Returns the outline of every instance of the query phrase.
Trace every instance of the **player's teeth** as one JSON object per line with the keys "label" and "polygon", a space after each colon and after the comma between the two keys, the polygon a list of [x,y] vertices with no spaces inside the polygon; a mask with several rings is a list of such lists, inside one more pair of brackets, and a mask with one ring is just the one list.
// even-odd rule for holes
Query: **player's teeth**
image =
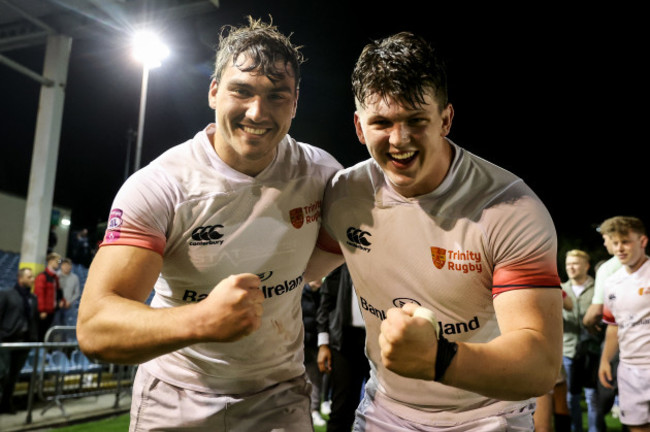
{"label": "player's teeth", "polygon": [[258,129],[244,126],[243,128],[245,132],[258,135],[261,135],[265,133],[265,129]]}
{"label": "player's teeth", "polygon": [[395,159],[402,160],[410,158],[416,153],[414,152],[407,152],[405,153],[397,153],[391,154],[391,157]]}

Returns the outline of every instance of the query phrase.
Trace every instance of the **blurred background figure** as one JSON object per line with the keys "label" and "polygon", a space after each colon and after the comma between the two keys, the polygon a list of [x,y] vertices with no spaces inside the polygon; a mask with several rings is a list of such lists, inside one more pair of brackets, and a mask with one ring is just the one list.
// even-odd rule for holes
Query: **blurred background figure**
{"label": "blurred background figure", "polygon": [[602,333],[590,333],[583,323],[583,319],[591,303],[594,292],[594,278],[588,275],[590,257],[585,251],[575,249],[567,252],[565,262],[567,275],[569,279],[561,285],[564,293],[572,300],[574,307],[570,310],[563,310],[563,321],[564,325],[563,340],[563,364],[567,377],[568,390],[567,401],[571,413],[572,431],[577,432],[582,432],[582,415],[581,402],[584,389],[584,394],[587,405],[589,432],[597,432],[597,414],[598,416],[596,387],[601,344],[603,339]]}
{"label": "blurred background figure", "polygon": [[320,303],[320,294],[319,289],[322,283],[319,279],[305,284],[303,290],[301,301],[305,334],[304,339],[304,351],[306,372],[312,385],[311,400],[311,413],[314,426],[325,426],[326,422],[322,417],[320,413],[320,406],[323,392],[322,391],[323,375],[319,369],[317,360],[318,352],[318,344],[317,346],[318,332],[316,318],[318,307]]}
{"label": "blurred background figure", "polygon": [[[18,270],[17,282],[13,288],[0,290],[0,343],[9,342],[35,342],[38,337],[38,302],[36,296],[30,292],[34,281],[33,271],[28,268],[22,268]],[[0,349],[0,389],[2,396],[0,403],[0,413],[14,414],[16,410],[13,404],[13,394],[18,375],[28,356],[29,350],[12,350]]]}
{"label": "blurred background figure", "polygon": [[321,371],[330,375],[329,380],[331,391],[331,409],[327,432],[350,431],[355,417],[355,411],[360,402],[364,382],[369,378],[369,363],[364,351],[366,333],[358,302],[347,266],[344,264],[329,274],[321,287],[321,302],[317,313],[318,327],[318,365]]}

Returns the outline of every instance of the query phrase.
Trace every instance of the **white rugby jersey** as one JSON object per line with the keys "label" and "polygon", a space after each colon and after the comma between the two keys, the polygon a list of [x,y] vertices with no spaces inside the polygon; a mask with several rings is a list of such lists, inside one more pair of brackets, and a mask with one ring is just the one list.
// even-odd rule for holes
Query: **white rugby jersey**
{"label": "white rugby jersey", "polygon": [[303,327],[300,303],[305,268],[315,244],[320,225],[322,197],[326,183],[341,166],[331,155],[321,149],[296,141],[287,135],[279,145],[276,157],[268,167],[254,178],[232,169],[219,158],[207,136],[215,131],[213,124],[190,140],[169,150],[127,180],[115,198],[107,230],[102,245],[134,245],[155,251],[163,255],[163,266],[155,287],[152,307],[173,307],[203,300],[222,279],[234,274],[248,272],[260,275],[265,298],[261,329],[236,342],[197,344],[154,359],[140,366],[161,380],[185,388],[229,394],[256,391],[303,373]]}
{"label": "white rugby jersey", "polygon": [[452,341],[488,342],[500,334],[493,306],[493,296],[508,290],[534,287],[559,289],[556,261],[556,238],[554,225],[545,207],[520,178],[462,149],[451,142],[454,150],[454,158],[447,176],[435,191],[419,197],[404,198],[391,187],[379,166],[371,159],[337,173],[326,191],[323,216],[326,229],[339,242],[354,282],[367,330],[366,350],[371,362],[371,386],[378,388],[377,396],[397,414],[412,421],[451,422],[472,419],[526,405],[531,401],[503,402],[435,382],[405,378],[385,369],[381,362],[378,334],[387,309],[412,302],[433,310],[438,318],[445,337]]}
{"label": "white rugby jersey", "polygon": [[635,273],[629,274],[624,267],[618,270],[605,281],[604,295],[603,321],[608,324],[618,326],[619,357],[621,362],[630,365],[650,367],[650,259],[646,261]]}

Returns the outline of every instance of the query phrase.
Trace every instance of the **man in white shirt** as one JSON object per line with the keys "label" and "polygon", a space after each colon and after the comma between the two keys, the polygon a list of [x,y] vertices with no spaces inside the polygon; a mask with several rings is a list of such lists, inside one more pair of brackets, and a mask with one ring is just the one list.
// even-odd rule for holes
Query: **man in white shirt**
{"label": "man in white shirt", "polygon": [[[562,299],[556,265],[556,236],[551,217],[536,195],[516,176],[472,154],[448,139],[454,112],[448,100],[445,68],[427,42],[409,33],[400,33],[365,46],[352,75],[356,106],[355,124],[358,137],[373,158],[339,172],[332,180],[324,199],[323,232],[309,268],[336,262],[336,254],[342,252],[351,274],[366,325],[366,352],[371,364],[370,378],[356,416],[354,431],[439,431],[532,430],[535,397],[547,393],[555,384],[562,357]],[[435,312],[430,321],[415,315],[419,305]]]}
{"label": "man in white shirt", "polygon": [[628,426],[631,432],[650,432],[650,261],[645,253],[648,239],[644,225],[638,218],[621,216],[610,219],[601,226],[602,234],[610,236],[614,253],[623,266],[605,281],[605,300],[603,314],[603,320],[607,325],[605,341],[600,363],[599,374],[600,381],[606,388],[612,386],[613,373],[610,361],[619,353],[619,362],[617,370],[617,380],[622,423]]}
{"label": "man in white shirt", "polygon": [[[185,143],[172,148],[127,180],[116,196],[104,240],[90,268],[79,311],[78,334],[80,347],[90,356],[114,363],[140,363],[134,385],[130,430],[216,430],[234,432],[270,430],[301,432],[311,429],[310,387],[305,375],[302,316],[300,304],[305,269],[319,232],[322,195],[327,181],[341,166],[331,155],[318,148],[296,141],[287,134],[297,108],[302,53],[274,25],[251,19],[248,25],[228,28],[222,34],[208,100],[216,120]],[[156,291],[149,308],[145,303],[152,289]]]}

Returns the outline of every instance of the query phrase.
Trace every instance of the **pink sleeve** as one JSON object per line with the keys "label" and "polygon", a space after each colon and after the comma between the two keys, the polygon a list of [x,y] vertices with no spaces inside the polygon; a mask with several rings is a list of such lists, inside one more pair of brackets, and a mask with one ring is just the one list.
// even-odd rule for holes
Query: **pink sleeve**
{"label": "pink sleeve", "polygon": [[111,245],[126,245],[146,248],[163,255],[166,242],[166,234],[173,215],[173,199],[175,192],[166,181],[167,179],[152,169],[143,169],[127,180],[116,196],[110,213],[106,231],[100,247]]}
{"label": "pink sleeve", "polygon": [[503,204],[489,217],[495,217],[496,221],[490,229],[491,234],[494,239],[494,266],[492,294],[494,296],[507,291],[525,288],[560,288],[560,281],[557,271],[556,257],[557,243],[555,228],[551,218],[543,204],[535,196],[524,196],[507,204]]}

